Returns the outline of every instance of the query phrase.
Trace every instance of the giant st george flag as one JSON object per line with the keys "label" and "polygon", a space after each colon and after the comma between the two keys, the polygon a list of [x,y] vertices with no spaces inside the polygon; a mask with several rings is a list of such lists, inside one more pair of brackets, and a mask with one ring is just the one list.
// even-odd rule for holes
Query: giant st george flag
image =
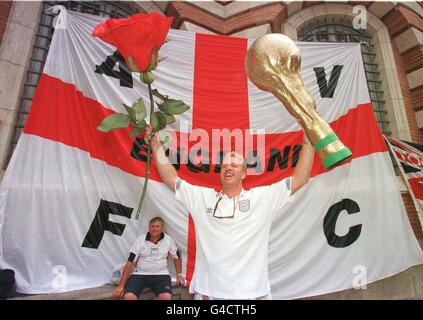
{"label": "giant st george flag", "polygon": [[[135,212],[144,180],[145,156],[143,141],[130,139],[128,129],[102,133],[95,129],[104,117],[113,112],[125,112],[121,103],[132,104],[140,95],[148,102],[147,90],[134,73],[131,77],[115,48],[90,36],[94,26],[104,18],[84,14],[61,11],[60,26],[55,31],[44,70],[35,95],[28,120],[2,182],[0,197],[1,268],[14,268],[19,292],[29,293],[51,292],[100,286],[110,280],[113,267],[127,258],[129,248],[139,234],[146,231],[150,217],[162,215],[166,222],[166,230],[176,241],[183,254],[183,271],[189,281],[192,277],[195,258],[195,228],[187,210],[174,198],[153,169],[143,216],[135,221]],[[306,85],[316,100],[319,112],[354,154],[351,161],[330,171],[325,171],[316,155],[312,179],[273,222],[269,255],[269,271],[273,297],[278,298],[301,298],[351,288],[358,278],[370,282],[387,277],[423,262],[422,254],[407,219],[385,144],[374,118],[369,98],[358,44],[298,43],[302,53],[302,72]],[[248,164],[264,174],[247,177],[245,184],[247,188],[273,183],[292,174],[302,140],[302,132],[296,122],[272,95],[258,90],[247,79],[244,69],[244,59],[251,40],[172,30],[160,52],[160,64],[156,72],[157,80],[153,85],[162,93],[191,105],[190,111],[179,117],[172,128],[187,139],[196,128],[208,133],[217,128],[238,129],[257,140],[265,138],[266,158],[251,157]],[[193,163],[176,165],[180,176],[191,183],[219,188],[218,167],[203,160],[203,164]],[[170,155],[183,162],[187,149]]]}

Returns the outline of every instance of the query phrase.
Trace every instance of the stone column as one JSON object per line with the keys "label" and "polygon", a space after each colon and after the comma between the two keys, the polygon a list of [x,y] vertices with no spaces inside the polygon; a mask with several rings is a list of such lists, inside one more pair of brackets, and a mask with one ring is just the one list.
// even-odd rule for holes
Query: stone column
{"label": "stone column", "polygon": [[26,71],[32,52],[33,45],[38,26],[41,11],[43,6],[43,2],[13,2],[7,23],[0,46],[0,142],[0,180],[4,172],[3,167],[4,167],[13,133],[17,113],[20,103],[20,99],[22,88],[26,78]]}

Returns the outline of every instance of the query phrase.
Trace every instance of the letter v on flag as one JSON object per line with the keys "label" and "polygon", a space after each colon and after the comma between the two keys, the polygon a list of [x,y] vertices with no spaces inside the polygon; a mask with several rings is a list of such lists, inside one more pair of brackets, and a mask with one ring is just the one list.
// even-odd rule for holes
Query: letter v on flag
{"label": "letter v on flag", "polygon": [[[144,181],[145,157],[141,140],[129,139],[129,131],[124,129],[103,133],[95,129],[107,114],[125,111],[122,104],[130,104],[140,96],[148,102],[148,91],[135,74],[131,77],[122,61],[110,58],[117,55],[115,48],[91,36],[91,31],[103,18],[79,13],[62,11],[68,27],[55,30],[45,67],[35,94],[26,126],[2,181],[0,192],[0,267],[14,269],[19,293],[44,293],[58,291],[52,270],[59,265],[66,269],[66,291],[103,285],[110,281],[114,266],[124,261],[133,242],[148,229],[148,219],[160,215],[166,222],[166,230],[175,240],[182,254],[183,270],[189,283],[195,273],[196,240],[195,227],[187,210],[162,183],[153,165],[143,216],[136,221],[134,213]],[[375,121],[367,90],[359,44],[298,43],[302,56],[302,74],[306,86],[315,99],[319,112],[354,155],[350,162],[327,172],[316,157],[310,182],[296,194],[295,200],[277,214],[270,231],[269,258],[269,277],[274,299],[289,299],[317,295],[352,288],[355,275],[353,271],[357,265],[366,267],[368,283],[387,277],[423,262],[422,254],[408,221],[386,146]],[[160,62],[154,84],[161,93],[183,101],[192,108],[171,125],[176,139],[169,153],[181,178],[193,184],[219,189],[219,154],[213,153],[213,130],[240,131],[242,141],[249,136],[252,142],[245,149],[250,168],[261,173],[246,177],[245,188],[267,185],[292,175],[302,143],[302,131],[292,117],[272,95],[258,90],[246,77],[244,67],[245,54],[252,40],[171,30],[167,43],[160,49]],[[334,66],[343,66],[330,95],[321,96],[314,68],[325,68],[327,77]],[[331,234],[336,238],[328,239],[323,225],[328,212],[338,218]],[[333,239],[348,237],[350,228],[360,224],[360,232],[343,242],[344,246],[333,246]],[[117,63],[110,68],[116,72],[95,72],[108,59]],[[84,240],[91,229],[96,247],[84,246]],[[264,157],[256,153],[260,141],[264,141]],[[96,217],[104,218],[104,223],[93,223]],[[118,208],[125,208],[125,214],[117,213]],[[354,204],[354,210],[348,207],[339,204]]]}

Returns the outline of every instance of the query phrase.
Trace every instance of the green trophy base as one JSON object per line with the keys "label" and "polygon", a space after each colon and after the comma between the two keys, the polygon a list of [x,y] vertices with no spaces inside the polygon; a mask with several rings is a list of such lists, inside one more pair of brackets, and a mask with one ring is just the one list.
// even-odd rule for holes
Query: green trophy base
{"label": "green trophy base", "polygon": [[[343,148],[335,152],[330,154],[325,158],[323,160],[323,164],[326,169],[329,169],[334,167],[344,162],[349,159],[352,155],[351,151],[346,147],[344,146]],[[314,148],[315,148],[317,152],[321,151],[322,149],[331,143],[339,139],[336,134],[333,133],[320,140],[314,144]]]}
{"label": "green trophy base", "polygon": [[331,154],[324,159],[323,160],[323,164],[326,169],[329,169],[334,167],[340,164],[349,159],[352,155],[351,151],[346,147],[336,152]]}

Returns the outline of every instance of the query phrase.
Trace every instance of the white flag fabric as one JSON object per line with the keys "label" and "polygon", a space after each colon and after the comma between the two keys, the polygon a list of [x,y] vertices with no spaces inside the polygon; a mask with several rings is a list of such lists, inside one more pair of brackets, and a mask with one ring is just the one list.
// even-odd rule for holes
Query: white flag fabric
{"label": "white flag fabric", "polygon": [[[173,237],[182,253],[183,270],[189,283],[195,267],[195,229],[189,213],[160,180],[154,165],[142,216],[136,221],[135,212],[144,181],[145,167],[145,142],[141,139],[129,138],[129,128],[103,133],[95,129],[105,116],[114,112],[125,112],[122,103],[130,105],[139,97],[149,102],[147,87],[139,81],[137,73],[131,75],[115,48],[91,36],[92,28],[105,18],[61,10],[63,25],[55,30],[45,67],[35,94],[27,123],[2,181],[0,192],[0,268],[14,268],[19,293],[46,293],[94,287],[110,282],[114,266],[126,260],[132,244],[140,234],[147,231],[149,218],[163,216],[167,233]],[[325,170],[316,156],[311,179],[272,224],[269,249],[269,274],[273,298],[292,299],[338,291],[391,276],[423,261],[423,255],[409,224],[384,141],[375,121],[367,89],[359,44],[298,43],[302,56],[302,73],[306,86],[315,99],[319,112],[354,155],[349,162],[329,171]],[[250,168],[262,173],[246,177],[245,188],[273,183],[292,174],[301,147],[302,133],[297,123],[272,95],[259,90],[247,79],[244,68],[245,54],[252,40],[171,30],[167,42],[160,50],[160,61],[153,87],[172,98],[182,100],[192,108],[171,125],[177,134],[179,152],[170,155],[182,163],[195,142],[189,140],[191,133],[201,131],[210,134],[217,128],[242,131],[243,135],[265,140],[265,156],[247,158]],[[202,163],[175,164],[181,178],[193,184],[219,188],[219,167],[203,160]],[[210,151],[210,158],[217,156]]]}

